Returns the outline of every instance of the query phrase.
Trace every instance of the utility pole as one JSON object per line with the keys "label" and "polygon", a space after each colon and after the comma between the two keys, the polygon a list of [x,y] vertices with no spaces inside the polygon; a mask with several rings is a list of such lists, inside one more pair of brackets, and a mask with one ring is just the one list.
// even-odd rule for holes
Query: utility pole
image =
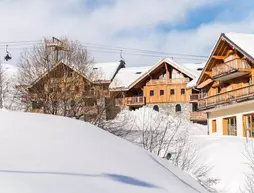
{"label": "utility pole", "polygon": [[52,40],[45,40],[46,49],[47,48],[53,48],[54,54],[54,64],[57,64],[59,59],[59,51],[63,51],[64,49],[64,42],[60,40],[55,37],[52,37]]}

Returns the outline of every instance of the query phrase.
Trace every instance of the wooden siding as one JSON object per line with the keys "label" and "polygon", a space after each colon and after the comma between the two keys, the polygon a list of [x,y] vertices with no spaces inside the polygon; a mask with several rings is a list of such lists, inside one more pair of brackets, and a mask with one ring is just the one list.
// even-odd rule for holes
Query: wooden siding
{"label": "wooden siding", "polygon": [[254,67],[253,63],[246,58],[241,52],[234,48],[229,44],[227,42],[220,39],[214,51],[213,50],[213,55],[206,67],[205,71],[200,79],[199,85],[200,85],[210,78],[214,81],[204,86],[203,91],[208,95],[200,96],[191,96],[191,101],[195,101],[198,97],[198,110],[205,110],[218,107],[224,105],[229,105],[236,102],[241,102],[247,100],[254,100]]}
{"label": "wooden siding", "polygon": [[[159,103],[178,102],[187,102],[189,101],[189,97],[191,93],[191,90],[187,90],[186,88],[186,84],[171,84],[167,85],[158,85],[150,86],[148,85],[144,87],[144,95],[146,98],[146,102],[147,104],[152,103]],[[150,96],[150,92],[153,91],[154,95],[152,96]],[[174,90],[174,94],[171,94],[171,90]],[[182,94],[181,91],[183,89],[185,94]],[[164,93],[165,94],[161,95],[160,91],[161,93],[162,90]]]}
{"label": "wooden siding", "polygon": [[225,63],[218,64],[214,67],[212,69],[212,74],[213,78],[220,76],[227,75],[231,73],[235,73],[237,71],[242,71],[246,70],[246,72],[248,72],[247,70],[251,69],[251,67],[247,62],[246,60],[242,60],[242,59],[237,58],[232,60],[231,60]]}
{"label": "wooden siding", "polygon": [[254,95],[254,84],[240,88],[235,89],[217,94],[203,98],[198,101],[198,106],[200,110],[213,107],[214,106],[218,105],[222,105],[231,104],[229,103],[235,101],[235,102],[243,100],[253,99]]}
{"label": "wooden siding", "polygon": [[202,112],[191,112],[190,115],[190,120],[192,121],[199,122],[203,122],[207,120],[207,116],[206,113]]}

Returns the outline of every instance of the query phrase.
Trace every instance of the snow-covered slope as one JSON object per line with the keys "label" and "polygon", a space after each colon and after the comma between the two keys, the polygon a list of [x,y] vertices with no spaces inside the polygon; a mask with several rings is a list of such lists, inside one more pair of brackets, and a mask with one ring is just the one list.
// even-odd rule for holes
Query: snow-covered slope
{"label": "snow-covered slope", "polygon": [[[245,178],[245,174],[250,171],[247,164],[248,160],[244,155],[245,153],[245,143],[246,139],[238,137],[223,136],[217,137],[219,136],[195,136],[193,142],[198,146],[200,150],[200,154],[202,155],[201,159],[199,160],[200,164],[206,164],[213,168],[212,169],[209,174],[210,176],[219,180],[219,183],[215,187],[219,192],[228,193],[237,193],[241,192],[240,189],[244,187]],[[249,139],[250,143],[254,140]]]}
{"label": "snow-covered slope", "polygon": [[170,164],[168,161],[155,157],[144,150],[124,140],[114,136],[90,124],[66,118],[54,116],[14,112],[8,112],[0,111],[0,150],[1,154],[0,165],[0,192],[13,193],[82,193],[86,192],[101,193],[128,193],[133,192],[137,193],[162,192],[186,193],[207,192],[195,180]]}
{"label": "snow-covered slope", "polygon": [[179,127],[179,133],[186,132],[191,135],[207,135],[207,126],[193,123],[183,115],[181,113],[177,113],[173,112],[168,115],[166,112],[159,112],[155,111],[151,108],[147,107],[143,107],[139,109],[134,110],[136,111],[122,110],[112,122],[117,123],[123,123],[117,125],[122,125],[122,129],[123,128],[127,130],[134,130],[138,128],[141,129],[145,126],[149,125],[153,125],[156,129],[164,129],[166,124],[167,125],[170,121],[172,123],[171,126],[176,125],[180,126]]}

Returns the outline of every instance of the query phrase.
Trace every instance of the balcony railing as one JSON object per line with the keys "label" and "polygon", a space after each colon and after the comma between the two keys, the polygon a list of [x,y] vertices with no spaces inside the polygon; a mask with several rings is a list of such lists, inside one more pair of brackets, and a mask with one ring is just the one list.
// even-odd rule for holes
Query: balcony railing
{"label": "balcony railing", "polygon": [[148,84],[145,85],[160,85],[175,84],[187,83],[191,80],[188,78],[177,78],[173,79],[163,80],[157,79],[153,79],[146,83]]}
{"label": "balcony railing", "polygon": [[207,116],[206,113],[202,112],[191,112],[190,115],[190,120],[193,121],[206,121],[207,120]]}
{"label": "balcony railing", "polygon": [[211,108],[218,105],[223,105],[227,104],[231,102],[237,102],[239,101],[252,99],[254,96],[254,84],[252,85],[251,85],[240,88],[225,92],[221,93],[211,96],[203,98],[198,101],[198,108],[201,110],[208,109],[206,108]]}
{"label": "balcony railing", "polygon": [[201,99],[207,96],[207,93],[196,93],[198,94],[194,94],[190,95],[190,102],[196,102]]}
{"label": "balcony railing", "polygon": [[141,96],[137,96],[135,97],[126,97],[124,100],[125,105],[132,106],[140,106],[145,105],[145,97]]}
{"label": "balcony railing", "polygon": [[241,69],[251,69],[251,66],[248,64],[246,60],[240,59],[234,59],[232,60],[227,62],[219,65],[213,68],[212,69],[212,74],[213,78],[216,78],[224,75],[227,74],[239,71]]}

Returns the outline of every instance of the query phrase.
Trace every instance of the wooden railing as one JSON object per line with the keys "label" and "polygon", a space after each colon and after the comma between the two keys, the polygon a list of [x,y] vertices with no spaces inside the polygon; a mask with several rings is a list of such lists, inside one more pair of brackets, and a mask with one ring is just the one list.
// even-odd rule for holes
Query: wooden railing
{"label": "wooden railing", "polygon": [[152,79],[148,82],[147,83],[146,85],[158,85],[173,84],[187,83],[191,80],[188,78],[177,78],[173,79],[164,80],[156,79]]}
{"label": "wooden railing", "polygon": [[198,94],[194,94],[190,95],[190,102],[198,101],[199,100],[207,96],[207,93],[196,93]]}
{"label": "wooden railing", "polygon": [[127,97],[124,99],[124,103],[129,106],[133,106],[131,105],[136,106],[145,105],[145,97],[141,96],[137,96],[135,97]]}
{"label": "wooden railing", "polygon": [[207,116],[206,113],[202,112],[191,112],[190,115],[190,120],[193,121],[206,121],[207,120]]}
{"label": "wooden railing", "polygon": [[232,60],[222,64],[220,64],[217,66],[212,68],[212,76],[214,77],[218,76],[232,72],[238,71],[240,69],[251,69],[251,67],[247,62],[246,60],[240,59],[234,59]]}
{"label": "wooden railing", "polygon": [[240,88],[225,92],[221,93],[211,96],[203,98],[201,98],[198,102],[198,108],[200,109],[204,109],[212,107],[218,105],[225,104],[229,102],[241,100],[248,100],[248,97],[253,97],[254,95],[254,84],[252,85],[251,85]]}

